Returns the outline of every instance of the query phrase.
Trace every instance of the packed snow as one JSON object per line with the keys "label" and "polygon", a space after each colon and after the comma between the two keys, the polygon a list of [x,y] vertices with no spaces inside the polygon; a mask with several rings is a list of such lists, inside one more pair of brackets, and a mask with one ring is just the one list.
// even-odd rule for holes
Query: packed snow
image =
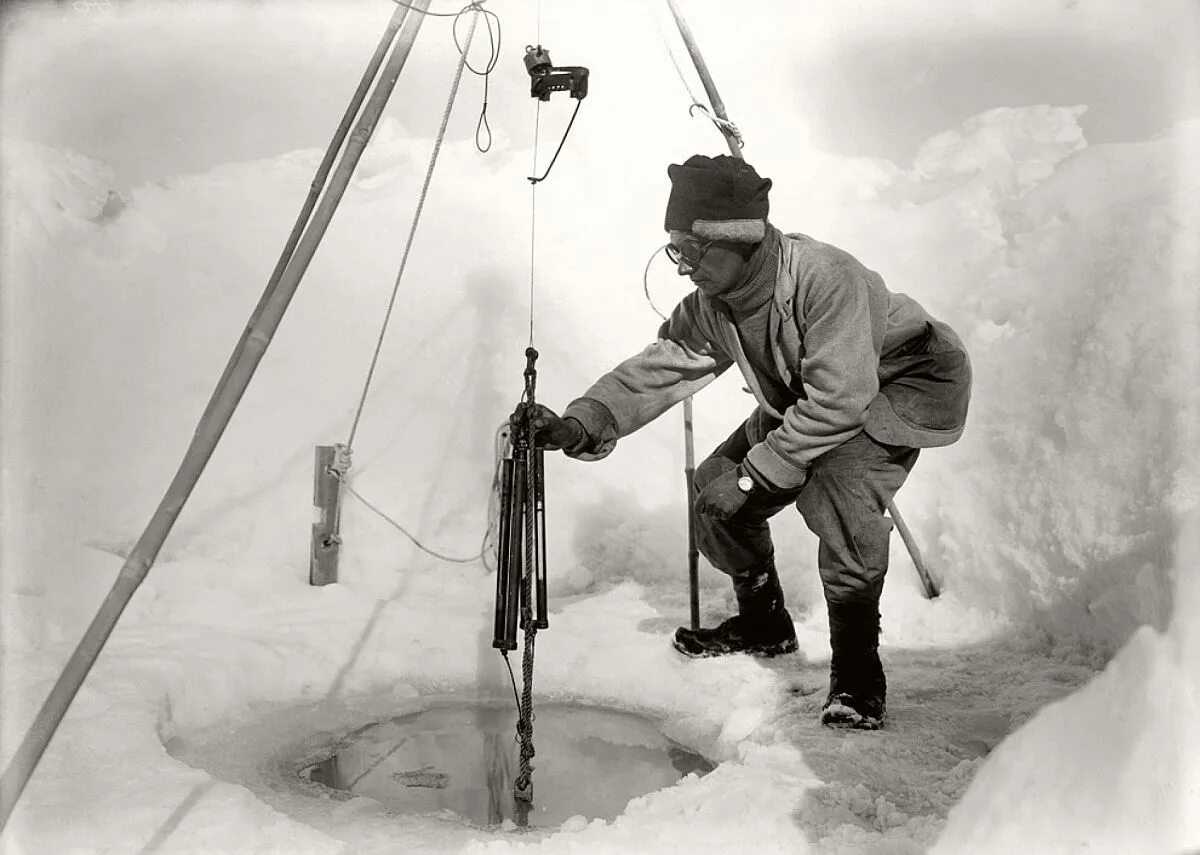
{"label": "packed snow", "polygon": [[[1090,145],[1080,127],[1084,105],[997,106],[931,137],[905,165],[788,146],[790,120],[748,144],[747,157],[773,181],[772,222],[845,248],[960,332],[972,354],[976,390],[964,439],[925,453],[896,500],[946,593],[928,602],[898,536],[882,606],[890,720],[881,732],[834,733],[816,724],[830,654],[812,536],[793,512],[773,526],[801,653],[778,660],[682,660],[668,639],[688,617],[681,416],[673,410],[594,465],[547,455],[551,627],[537,638],[535,697],[638,712],[719,766],[636,799],[612,822],[580,815],[553,829],[480,828],[451,815],[406,816],[302,782],[298,770],[356,728],[448,699],[510,700],[509,672],[491,644],[495,577],[481,552],[492,496],[496,431],[520,397],[532,309],[541,401],[559,409],[601,372],[650,341],[659,321],[642,292],[642,268],[660,243],[667,162],[721,150],[714,131],[698,123],[640,137],[644,163],[610,159],[624,130],[612,122],[581,125],[537,197],[536,276],[530,277],[530,147],[495,119],[493,150],[480,155],[468,131],[444,145],[354,447],[351,487],[344,500],[339,584],[308,585],[313,448],[347,440],[432,144],[393,115],[381,124],[269,351],[179,522],[65,718],[1,837],[4,852],[447,852],[1182,853],[1200,844],[1200,463],[1200,302],[1198,120],[1137,143]],[[7,136],[2,142],[3,603],[0,763],[7,763],[161,497],[280,251],[323,152],[310,147],[151,181],[126,181],[112,165],[64,148]],[[752,409],[738,379],[726,377],[696,398],[697,454],[705,454]],[[726,580],[702,566],[702,615],[717,620],[734,605]],[[660,308],[685,293],[668,263],[655,261],[647,285]]]}

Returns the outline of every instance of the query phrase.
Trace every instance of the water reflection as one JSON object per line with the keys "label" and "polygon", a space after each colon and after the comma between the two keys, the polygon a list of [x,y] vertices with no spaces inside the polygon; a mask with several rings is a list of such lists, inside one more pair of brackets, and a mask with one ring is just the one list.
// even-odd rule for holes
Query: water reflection
{"label": "water reflection", "polygon": [[651,721],[632,714],[566,704],[546,704],[535,708],[534,801],[527,814],[514,804],[513,785],[518,769],[518,747],[515,740],[516,709],[502,706],[442,706],[379,723],[357,733],[334,755],[303,770],[302,775],[313,782],[377,800],[394,809],[409,813],[432,813],[448,810],[472,822],[494,826],[510,819],[519,825],[556,826],[575,815],[607,819],[617,817],[631,798],[671,785],[689,773],[703,775],[715,768],[709,761],[664,737]]}

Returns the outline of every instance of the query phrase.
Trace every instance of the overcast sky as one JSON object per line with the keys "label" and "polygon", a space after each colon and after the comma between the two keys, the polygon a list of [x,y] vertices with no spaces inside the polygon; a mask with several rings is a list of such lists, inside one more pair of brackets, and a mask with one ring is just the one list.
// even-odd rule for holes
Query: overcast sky
{"label": "overcast sky", "polygon": [[[773,0],[736,4],[714,0],[680,0],[734,121],[745,130],[751,160],[755,133],[773,132],[772,115],[789,114],[797,147],[891,159],[906,167],[921,140],[991,106],[1088,105],[1082,124],[1090,143],[1147,139],[1178,118],[1200,114],[1194,76],[1197,19],[1195,2],[1128,3],[1123,0],[1018,0],[995,2],[857,0],[836,5]],[[394,7],[386,0],[311,0],[304,2],[137,0],[41,0],[5,7],[1,84],[4,134],[68,147],[111,163],[124,181],[134,183],[325,144]],[[588,65],[592,89],[571,142],[586,145],[589,121],[625,124],[631,141],[645,135],[644,116],[670,113],[686,124],[688,96],[670,63],[657,26],[671,27],[665,2],[554,0],[489,0],[503,24],[502,56],[490,81],[489,121],[494,131],[521,146],[529,137],[533,111],[521,58],[525,44],[541,41],[558,65]],[[448,19],[427,19],[389,111],[416,133],[431,134],[439,121],[455,57]],[[460,138],[472,136],[482,96],[481,79],[469,76],[463,85],[450,134]],[[560,95],[543,113],[546,146],[553,145],[570,109]],[[481,29],[471,55],[483,64],[488,41]],[[459,4],[433,0],[432,10],[455,11]]]}

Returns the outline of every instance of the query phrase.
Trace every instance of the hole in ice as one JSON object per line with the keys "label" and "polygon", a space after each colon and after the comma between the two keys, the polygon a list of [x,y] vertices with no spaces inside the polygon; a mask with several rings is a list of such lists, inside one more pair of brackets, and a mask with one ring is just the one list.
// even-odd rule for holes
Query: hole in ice
{"label": "hole in ice", "polygon": [[633,714],[578,705],[548,703],[534,706],[533,802],[526,816],[516,808],[513,783],[519,772],[519,752],[515,737],[516,713],[514,707],[458,704],[441,706],[369,725],[344,739],[335,753],[302,769],[301,777],[313,783],[374,799],[396,811],[421,814],[449,811],[475,824],[496,825],[511,820],[519,825],[556,826],[579,814],[589,819],[618,817],[630,799],[672,785],[689,773],[705,774],[715,767],[710,761],[665,737],[650,720]]}

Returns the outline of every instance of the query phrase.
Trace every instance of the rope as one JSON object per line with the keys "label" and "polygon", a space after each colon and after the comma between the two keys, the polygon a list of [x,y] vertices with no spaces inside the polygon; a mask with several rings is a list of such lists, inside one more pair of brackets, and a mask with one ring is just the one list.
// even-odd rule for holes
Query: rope
{"label": "rope", "polygon": [[[455,43],[460,52],[455,74],[426,172],[398,270],[347,441],[342,448],[340,462],[330,469],[338,477],[340,485],[348,492],[407,537],[417,547],[431,556],[447,562],[464,564],[482,560],[486,567],[487,531],[484,536],[479,553],[468,558],[453,557],[429,548],[399,523],[365,498],[348,483],[347,472],[354,439],[362,416],[406,267],[456,97],[480,14],[495,15],[482,9],[482,0],[477,0],[453,15],[456,19],[469,11],[474,12],[464,45],[460,45],[455,32]],[[335,538],[340,531],[341,508],[340,502],[334,525]],[[489,73],[494,66],[496,58],[493,54],[486,69]],[[432,17],[452,17],[448,14],[426,12]]]}
{"label": "rope", "polygon": [[473,5],[474,13],[466,41],[466,47],[461,51],[453,82],[421,190],[395,282],[387,308],[346,446],[351,448],[359,424],[393,310],[416,232],[448,124],[449,119],[461,80],[467,57],[467,51],[473,38],[480,12],[478,5]]}
{"label": "rope", "polygon": [[[483,70],[475,69],[468,60],[465,67],[468,71],[484,78],[484,87],[481,111],[475,133],[475,142],[477,150],[482,153],[487,153],[491,148],[493,139],[491,130],[487,120],[487,114],[490,76],[498,61],[502,42],[502,30],[499,16],[488,10],[482,10],[487,28],[490,47],[489,59]],[[467,52],[459,45],[458,30],[459,17],[455,17],[452,30],[456,46],[463,53]],[[485,131],[487,135],[487,145],[480,144],[480,134]],[[496,28],[494,34],[491,26],[494,19]]]}
{"label": "rope", "polygon": [[535,530],[534,509],[534,492],[532,488],[532,464],[534,449],[531,442],[526,459],[526,477],[531,484],[526,493],[525,526],[525,542],[526,550],[523,586],[522,626],[524,634],[524,651],[522,660],[523,690],[517,731],[520,742],[520,770],[515,782],[517,800],[532,801],[532,759],[536,754],[533,740],[534,720],[532,692],[535,642],[537,630],[532,611]]}
{"label": "rope", "polygon": [[[532,760],[536,753],[534,746],[534,720],[532,692],[535,642],[537,630],[530,619],[524,631],[525,644],[522,660],[523,684],[523,693],[519,709],[520,716],[517,725],[517,733],[520,746],[520,756],[519,773],[515,781],[516,796],[518,800],[532,801]],[[526,587],[530,584],[527,576]]]}

